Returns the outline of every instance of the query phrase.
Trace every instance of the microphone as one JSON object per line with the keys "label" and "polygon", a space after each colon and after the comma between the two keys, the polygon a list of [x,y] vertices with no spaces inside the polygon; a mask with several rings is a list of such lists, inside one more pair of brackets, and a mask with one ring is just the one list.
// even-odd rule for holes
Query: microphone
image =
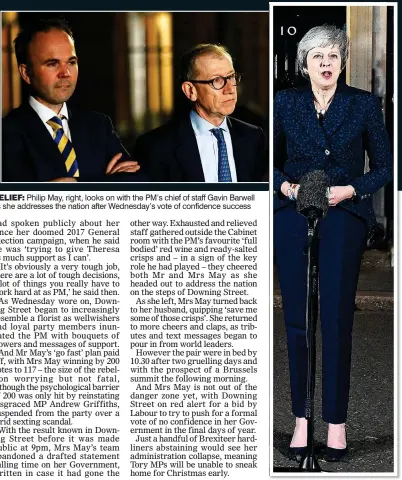
{"label": "microphone", "polygon": [[326,216],[328,209],[328,205],[327,190],[329,186],[329,180],[327,174],[322,170],[314,170],[302,176],[299,182],[300,185],[296,201],[297,212],[309,219],[316,220]]}

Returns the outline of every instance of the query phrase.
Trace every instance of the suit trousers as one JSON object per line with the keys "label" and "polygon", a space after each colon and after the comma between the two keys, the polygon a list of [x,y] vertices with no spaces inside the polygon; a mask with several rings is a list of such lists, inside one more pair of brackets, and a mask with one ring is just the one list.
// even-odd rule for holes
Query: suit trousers
{"label": "suit trousers", "polygon": [[[367,228],[365,221],[340,207],[329,207],[327,216],[318,222],[319,241],[318,264],[319,288],[319,302],[322,338],[322,417],[325,422],[337,424],[346,422],[349,395],[353,322],[356,291],[362,255],[366,246]],[[274,216],[274,248],[283,303],[283,307],[287,337],[293,415],[304,418],[307,380],[306,312],[307,290],[307,220],[296,211],[295,204],[277,211]]]}

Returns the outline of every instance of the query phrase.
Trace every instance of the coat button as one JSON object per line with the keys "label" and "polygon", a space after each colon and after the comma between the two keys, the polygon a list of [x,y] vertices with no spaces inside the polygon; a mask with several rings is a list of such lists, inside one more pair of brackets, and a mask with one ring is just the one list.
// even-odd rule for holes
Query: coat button
{"label": "coat button", "polygon": [[327,156],[330,155],[330,151],[326,149],[325,152],[325,153]]}

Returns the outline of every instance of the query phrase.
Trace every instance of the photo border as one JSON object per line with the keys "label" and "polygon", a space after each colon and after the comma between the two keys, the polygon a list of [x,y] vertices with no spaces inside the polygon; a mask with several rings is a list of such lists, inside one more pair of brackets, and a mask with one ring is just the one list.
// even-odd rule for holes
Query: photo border
{"label": "photo border", "polygon": [[394,413],[394,472],[354,472],[324,473],[329,476],[362,476],[366,477],[393,476],[399,476],[401,446],[399,436],[401,418],[399,408],[400,391],[402,383],[399,381],[400,349],[398,348],[401,331],[398,327],[398,321],[400,304],[398,299],[399,287],[399,250],[402,246],[402,239],[399,234],[399,199],[402,206],[402,198],[398,194],[397,184],[398,174],[398,46],[398,2],[290,2],[283,2],[269,2],[269,8],[270,16],[269,20],[270,36],[269,50],[270,60],[269,78],[270,82],[270,100],[269,116],[270,120],[269,143],[271,147],[269,153],[269,174],[271,191],[270,204],[270,249],[269,254],[270,266],[270,339],[269,343],[270,349],[270,403],[269,407],[271,414],[269,429],[269,435],[271,448],[269,454],[270,462],[270,476],[305,476],[309,474],[304,472],[284,473],[274,472],[273,457],[273,427],[274,409],[273,394],[274,336],[273,331],[274,309],[274,264],[273,259],[274,255],[273,240],[273,186],[272,188],[274,158],[273,153],[273,133],[274,65],[273,47],[274,37],[274,6],[316,7],[337,6],[369,6],[394,7],[394,95],[393,99],[394,107],[394,123],[393,154],[394,158],[393,173],[393,205],[394,209],[393,218],[393,287],[394,339],[393,350],[394,368],[393,375],[394,401],[393,405]]}

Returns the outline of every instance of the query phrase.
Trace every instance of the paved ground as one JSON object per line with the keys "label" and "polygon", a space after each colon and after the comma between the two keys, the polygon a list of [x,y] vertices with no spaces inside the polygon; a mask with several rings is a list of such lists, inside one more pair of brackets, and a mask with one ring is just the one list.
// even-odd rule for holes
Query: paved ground
{"label": "paved ground", "polygon": [[[348,441],[350,453],[348,462],[336,463],[326,463],[321,460],[326,438],[325,424],[321,421],[320,353],[321,345],[318,337],[317,352],[318,366],[316,397],[316,430],[317,456],[323,470],[334,472],[390,472],[394,471],[393,408],[393,311],[377,312],[360,312],[355,315],[353,344],[351,392],[348,421]],[[297,463],[288,460],[286,454],[294,426],[294,420],[291,413],[286,342],[281,310],[276,309],[274,319],[274,467],[280,468],[297,467]]]}
{"label": "paved ground", "polygon": [[[356,299],[356,304],[359,310],[366,310],[382,312],[383,311],[392,311],[394,307],[393,292],[393,269],[380,267],[375,268],[363,266],[360,271],[359,282]],[[276,268],[274,271],[274,307],[281,308],[282,302]]]}

